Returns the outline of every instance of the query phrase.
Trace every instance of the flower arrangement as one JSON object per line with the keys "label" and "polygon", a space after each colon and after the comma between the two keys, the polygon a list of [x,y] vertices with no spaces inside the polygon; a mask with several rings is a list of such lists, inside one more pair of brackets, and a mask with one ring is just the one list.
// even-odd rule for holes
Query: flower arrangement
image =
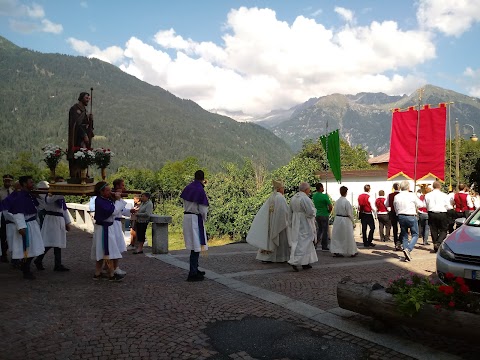
{"label": "flower arrangement", "polygon": [[95,159],[94,161],[97,166],[99,169],[103,169],[108,167],[111,161],[111,157],[115,154],[109,149],[101,148],[97,148],[93,150]]}
{"label": "flower arrangement", "polygon": [[74,159],[79,163],[80,167],[84,169],[91,165],[95,163],[95,156],[94,152],[90,149],[86,148],[75,148],[74,151],[75,151],[73,155]]}
{"label": "flower arrangement", "polygon": [[467,312],[480,313],[480,301],[471,294],[469,287],[465,284],[465,280],[450,273],[446,273],[446,284],[412,273],[407,276],[399,277],[389,282],[386,292],[391,293],[398,305],[398,310],[405,315],[412,316],[420,310],[424,304],[431,304],[439,311],[443,309],[467,311]]}
{"label": "flower arrangement", "polygon": [[50,170],[54,170],[57,166],[60,161],[63,154],[63,152],[59,146],[51,144],[48,144],[41,149],[44,151],[45,156],[44,161],[47,165]]}

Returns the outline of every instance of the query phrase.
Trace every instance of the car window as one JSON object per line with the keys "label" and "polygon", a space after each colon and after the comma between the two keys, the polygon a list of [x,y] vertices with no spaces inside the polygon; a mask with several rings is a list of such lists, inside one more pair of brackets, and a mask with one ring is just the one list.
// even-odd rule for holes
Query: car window
{"label": "car window", "polygon": [[480,211],[476,211],[476,212],[465,224],[472,226],[479,226],[480,228]]}

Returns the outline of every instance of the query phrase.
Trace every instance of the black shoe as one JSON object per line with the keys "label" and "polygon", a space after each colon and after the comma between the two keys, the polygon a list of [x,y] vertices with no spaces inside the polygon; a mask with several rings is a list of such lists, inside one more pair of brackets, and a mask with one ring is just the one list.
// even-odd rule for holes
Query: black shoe
{"label": "black shoe", "polygon": [[302,268],[305,270],[312,269],[312,266],[309,264],[305,265],[302,265]]}
{"label": "black shoe", "polygon": [[377,245],[373,243],[369,243],[370,248],[371,247],[375,247]]}
{"label": "black shoe", "polygon": [[363,247],[366,248],[370,247],[370,244],[363,244]]}
{"label": "black shoe", "polygon": [[338,253],[334,253],[333,257],[344,257],[344,255]]}
{"label": "black shoe", "polygon": [[59,266],[55,266],[54,268],[54,272],[55,271],[63,272],[70,271],[70,269],[65,267],[66,266],[60,265]]}
{"label": "black shoe", "polygon": [[25,279],[32,280],[36,279],[36,278],[31,272],[27,272],[23,274],[23,278]]}
{"label": "black shoe", "polygon": [[195,282],[202,281],[204,280],[204,276],[199,273],[195,274],[197,275],[193,275],[191,276],[189,275],[187,279],[188,282]]}
{"label": "black shoe", "polygon": [[203,276],[205,275],[205,272],[203,271],[198,271],[197,273]]}
{"label": "black shoe", "polygon": [[430,245],[430,243],[428,242],[424,242],[423,245],[426,246]]}
{"label": "black shoe", "polygon": [[34,263],[37,269],[37,270],[41,271],[46,269],[45,268],[42,263],[43,262],[35,261],[34,262]]}
{"label": "black shoe", "polygon": [[109,276],[109,281],[116,282],[122,281],[125,276],[126,275],[122,275],[116,274],[114,272],[114,275],[110,277]]}
{"label": "black shoe", "polygon": [[394,250],[395,251],[403,251],[402,247],[398,246],[396,246]]}
{"label": "black shoe", "polygon": [[297,272],[299,271],[297,267],[298,266],[292,265],[291,265],[294,271]]}

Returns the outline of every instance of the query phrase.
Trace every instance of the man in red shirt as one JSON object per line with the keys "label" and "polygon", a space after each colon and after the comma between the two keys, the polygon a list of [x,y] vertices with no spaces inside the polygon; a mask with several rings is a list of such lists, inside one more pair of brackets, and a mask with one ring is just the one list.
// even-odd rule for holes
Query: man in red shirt
{"label": "man in red shirt", "polygon": [[386,200],[384,191],[380,189],[379,193],[379,197],[376,199],[375,203],[377,210],[377,215],[379,226],[380,241],[387,242],[392,241],[390,240],[391,222],[389,216],[387,207],[385,205]]}
{"label": "man in red shirt", "polygon": [[[360,218],[362,226],[362,235],[364,247],[374,247],[373,241],[373,237],[375,226],[374,217],[376,217],[375,210],[375,203],[369,193],[370,191],[370,185],[366,184],[364,187],[365,192],[358,196],[358,201]],[[371,228],[370,229],[367,238],[367,227]]]}

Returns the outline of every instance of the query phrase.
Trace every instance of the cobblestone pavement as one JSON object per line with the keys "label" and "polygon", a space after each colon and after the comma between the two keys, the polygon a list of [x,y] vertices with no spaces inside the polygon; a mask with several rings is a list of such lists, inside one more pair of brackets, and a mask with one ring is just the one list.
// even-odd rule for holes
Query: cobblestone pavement
{"label": "cobblestone pavement", "polygon": [[[432,356],[407,356],[405,351],[395,351],[374,341],[366,340],[364,336],[340,330],[332,322],[331,326],[260,298],[225,286],[219,280],[209,279],[199,283],[186,283],[187,270],[149,256],[126,254],[119,265],[129,273],[123,282],[92,281],[94,263],[90,259],[91,235],[74,229],[68,236],[68,248],[63,251],[63,263],[72,270],[67,273],[53,272],[53,253],[47,255],[44,261],[47,270],[40,272],[33,270],[38,279],[31,281],[22,280],[20,273],[6,264],[0,263],[0,359],[264,359],[370,359],[453,358],[432,348]],[[208,257],[200,257],[200,266],[222,275],[222,279],[262,288],[295,300],[300,300],[328,317],[339,311],[335,296],[336,281],[346,275],[385,282],[394,275],[415,271],[427,274],[434,270],[434,256],[424,251],[414,251],[415,261],[410,264],[400,262],[395,252],[383,245],[370,250],[362,250],[358,258],[340,259],[330,257],[328,253],[319,252],[319,261],[310,272],[293,273],[285,264],[266,265],[255,262],[255,251],[245,243],[210,249]],[[404,347],[416,346],[410,335],[405,341],[408,328],[392,333]],[[368,329],[368,318],[353,315],[349,320],[354,328],[359,325]],[[185,251],[179,251],[168,257],[186,266],[188,261]],[[469,359],[463,343],[455,352],[448,346],[442,349]],[[478,354],[479,348],[472,345],[470,351]]]}

